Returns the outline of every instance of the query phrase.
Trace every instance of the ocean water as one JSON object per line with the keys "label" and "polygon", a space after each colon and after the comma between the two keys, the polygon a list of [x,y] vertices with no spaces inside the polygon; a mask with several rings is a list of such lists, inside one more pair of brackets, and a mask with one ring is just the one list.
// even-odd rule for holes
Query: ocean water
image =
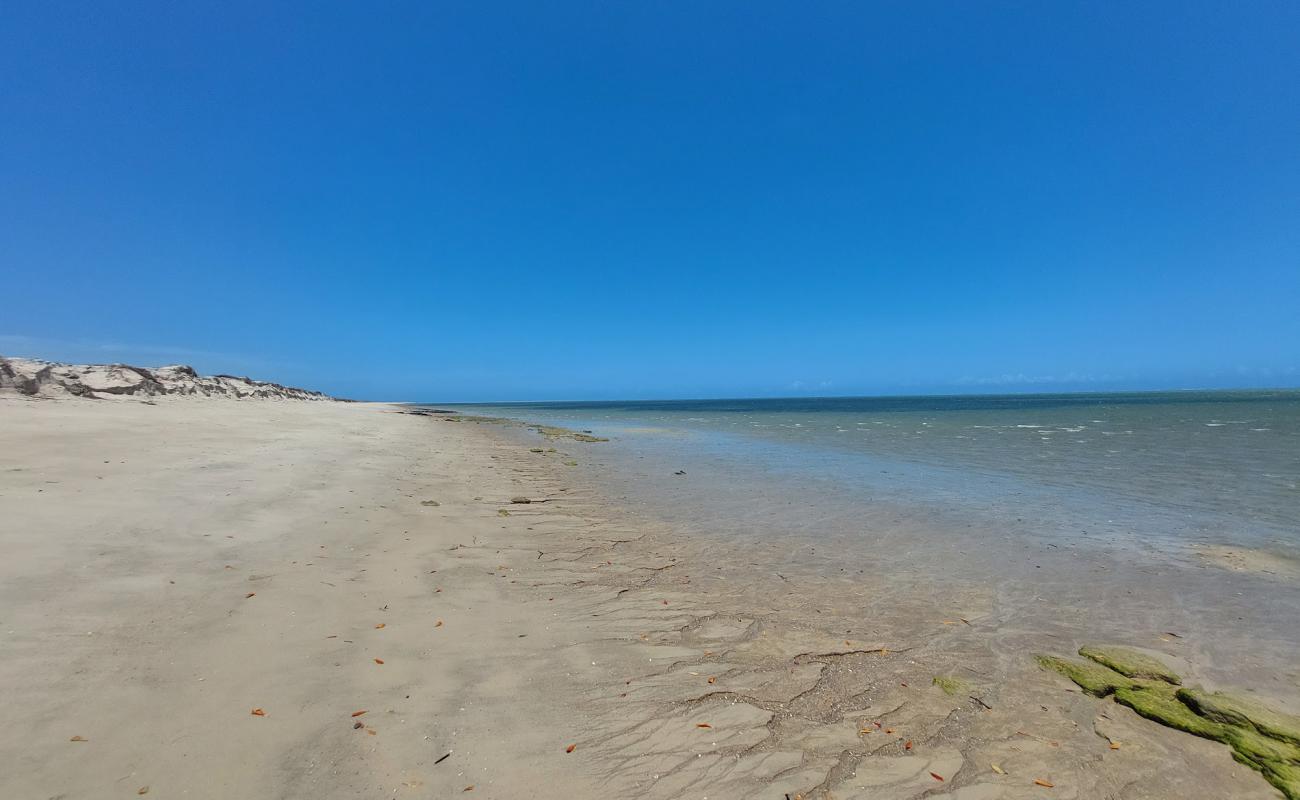
{"label": "ocean water", "polygon": [[[578,461],[573,472],[627,508],[694,536],[731,541],[741,547],[726,549],[783,578],[798,574],[810,593],[846,577],[879,588],[882,604],[862,611],[883,635],[906,637],[927,608],[978,608],[997,633],[979,643],[1011,664],[1029,648],[1070,648],[1094,640],[1171,648],[1164,631],[1176,631],[1191,674],[1211,686],[1250,686],[1300,710],[1300,515],[1300,391],[881,398],[536,403],[450,406],[467,414],[505,417],[590,431],[611,441],[587,444],[559,440],[553,445]],[[1231,570],[1206,555],[1226,548],[1267,556],[1248,569]]]}
{"label": "ocean water", "polygon": [[612,439],[610,460],[643,463],[633,494],[691,464],[705,476],[754,493],[803,495],[813,487],[836,503],[852,504],[867,496],[958,513],[975,509],[996,521],[999,507],[1006,523],[1032,515],[1037,534],[1073,536],[1082,528],[1119,546],[1202,542],[1251,546],[1300,557],[1300,392],[1291,391],[1108,394],[546,403],[465,406],[467,412],[516,418],[588,430]]}

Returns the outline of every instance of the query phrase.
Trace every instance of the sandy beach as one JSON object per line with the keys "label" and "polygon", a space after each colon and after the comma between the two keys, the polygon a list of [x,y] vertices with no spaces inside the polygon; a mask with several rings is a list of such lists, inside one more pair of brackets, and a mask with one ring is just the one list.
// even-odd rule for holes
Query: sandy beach
{"label": "sandy beach", "polygon": [[990,612],[993,591],[939,593],[928,586],[883,598],[860,576],[832,576],[788,561],[779,547],[738,549],[733,542],[687,538],[585,485],[580,470],[596,460],[602,443],[409,413],[394,405],[196,398],[101,400],[1,398],[0,408],[0,705],[0,798],[194,797],[802,798],[1277,798],[1279,793],[1220,744],[1164,727],[986,642],[995,635],[1038,644],[1032,632],[1002,630]]}

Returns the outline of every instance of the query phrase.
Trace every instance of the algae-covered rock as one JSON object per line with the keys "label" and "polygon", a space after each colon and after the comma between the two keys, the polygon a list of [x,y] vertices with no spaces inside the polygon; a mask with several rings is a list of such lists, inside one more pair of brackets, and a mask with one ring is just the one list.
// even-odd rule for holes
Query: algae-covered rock
{"label": "algae-covered rock", "polygon": [[1135,683],[1130,679],[1104,666],[1090,662],[1079,662],[1049,655],[1039,655],[1034,657],[1042,667],[1062,674],[1081,687],[1086,693],[1099,697],[1103,697],[1112,693],[1118,688],[1131,686]]}
{"label": "algae-covered rock", "polygon": [[1131,708],[1142,716],[1170,727],[1207,738],[1226,742],[1227,726],[1200,716],[1179,700],[1171,686],[1158,682],[1150,682],[1117,689],[1115,693],[1116,701]]}
{"label": "algae-covered rock", "polygon": [[[1296,739],[1299,719],[1235,696],[1175,686],[1179,678],[1153,658],[1122,648],[1084,647],[1079,652],[1093,661],[1079,662],[1048,655],[1039,655],[1035,658],[1041,666],[1065,675],[1089,693],[1100,697],[1113,693],[1114,699],[1144,717],[1163,725],[1229,745],[1235,760],[1258,771],[1289,800],[1300,800],[1300,743]],[[1138,677],[1127,677],[1124,670]]]}
{"label": "algae-covered rock", "polygon": [[1124,647],[1099,645],[1086,645],[1078,650],[1079,655],[1104,665],[1130,678],[1164,681],[1173,684],[1181,684],[1181,678],[1156,658]]}
{"label": "algae-covered rock", "polygon": [[1295,765],[1281,763],[1263,765],[1260,769],[1265,778],[1274,786],[1279,789],[1288,800],[1300,800],[1300,768]]}
{"label": "algae-covered rock", "polygon": [[950,676],[935,676],[932,680],[932,684],[940,688],[947,694],[951,696],[961,693],[965,690],[965,686],[964,682],[957,678]]}
{"label": "algae-covered rock", "polygon": [[1252,762],[1262,765],[1273,763],[1288,763],[1300,766],[1300,748],[1294,744],[1268,737],[1250,728],[1230,725],[1225,725],[1224,741]]}
{"label": "algae-covered rock", "polygon": [[1264,706],[1255,701],[1219,692],[1212,693],[1196,688],[1185,688],[1178,691],[1178,698],[1203,716],[1223,723],[1253,728],[1266,735],[1300,745],[1300,717],[1282,713]]}

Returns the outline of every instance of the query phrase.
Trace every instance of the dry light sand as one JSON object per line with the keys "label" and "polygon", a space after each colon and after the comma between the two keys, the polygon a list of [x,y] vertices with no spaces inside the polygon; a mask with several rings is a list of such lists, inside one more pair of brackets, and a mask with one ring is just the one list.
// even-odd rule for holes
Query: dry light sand
{"label": "dry light sand", "polygon": [[[980,599],[968,598],[965,612],[905,608],[910,625],[869,629],[846,610],[873,602],[868,587],[769,572],[781,553],[728,551],[724,543],[681,541],[576,484],[566,461],[586,459],[599,446],[408,414],[385,405],[188,399],[94,401],[3,398],[0,412],[0,798],[434,798],[832,797],[891,798],[1277,797],[1272,789],[1219,745],[1160,727],[1028,664],[980,662]],[[970,657],[969,685],[951,695],[930,684],[941,660]]]}

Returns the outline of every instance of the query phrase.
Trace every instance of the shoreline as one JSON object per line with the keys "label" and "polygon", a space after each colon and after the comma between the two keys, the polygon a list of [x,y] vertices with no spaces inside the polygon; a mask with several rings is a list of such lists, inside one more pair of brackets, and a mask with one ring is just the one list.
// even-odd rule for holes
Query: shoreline
{"label": "shoreline", "polygon": [[778,542],[741,549],[732,541],[686,536],[594,489],[568,462],[591,465],[601,444],[488,425],[448,424],[401,406],[176,400],[157,403],[2,400],[0,441],[11,458],[0,478],[4,548],[20,555],[0,569],[5,635],[0,684],[13,723],[0,734],[1,792],[7,796],[115,796],[143,789],[161,796],[340,797],[366,793],[419,797],[464,793],[501,797],[1040,797],[1049,782],[1053,797],[1105,797],[1140,781],[1145,796],[1277,797],[1258,774],[1232,761],[1228,748],[1141,719],[1128,709],[1094,699],[1032,662],[1007,663],[980,640],[993,634],[1033,641],[1033,632],[999,631],[989,592],[936,594],[931,586],[883,597],[861,576],[833,576],[790,561]]}

